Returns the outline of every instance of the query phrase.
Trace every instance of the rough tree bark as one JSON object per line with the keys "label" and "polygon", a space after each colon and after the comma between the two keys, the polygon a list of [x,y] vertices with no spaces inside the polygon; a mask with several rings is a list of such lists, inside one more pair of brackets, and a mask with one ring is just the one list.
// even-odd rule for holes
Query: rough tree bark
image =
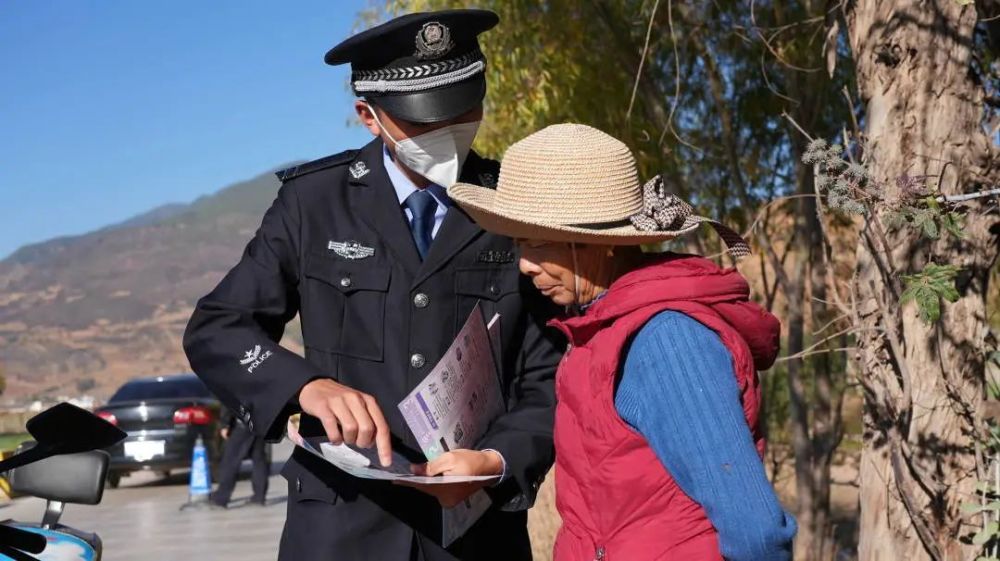
{"label": "rough tree bark", "polygon": [[[973,529],[961,516],[958,506],[972,497],[977,464],[972,445],[976,416],[984,395],[985,300],[989,268],[998,255],[998,216],[979,201],[965,207],[964,241],[948,235],[937,241],[922,238],[912,227],[888,228],[884,203],[868,217],[857,253],[856,300],[862,332],[859,336],[860,375],[866,391],[865,430],[861,472],[861,534],[859,552],[861,561],[940,559],[944,560],[975,559],[979,550],[958,540]],[[976,7],[953,0],[856,0],[844,4],[850,43],[856,63],[858,85],[865,107],[866,138],[864,160],[882,187],[888,202],[900,196],[899,176],[927,176],[926,184],[946,195],[971,191],[997,180],[995,149],[981,128],[984,94],[971,69]],[[899,307],[902,274],[917,272],[930,262],[949,263],[964,268],[957,282],[961,300],[944,306],[941,321],[929,326],[919,319],[914,304]]]}

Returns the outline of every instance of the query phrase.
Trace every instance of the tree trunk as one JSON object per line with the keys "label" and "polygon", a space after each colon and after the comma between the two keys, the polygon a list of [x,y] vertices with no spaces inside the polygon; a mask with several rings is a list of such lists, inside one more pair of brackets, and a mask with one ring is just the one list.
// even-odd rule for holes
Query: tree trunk
{"label": "tree trunk", "polygon": [[[796,481],[796,517],[800,527],[794,543],[794,558],[805,561],[827,561],[833,558],[831,511],[831,464],[833,453],[840,441],[840,417],[843,371],[835,372],[829,354],[820,354],[789,362],[789,389]],[[795,248],[796,268],[792,273],[796,281],[796,293],[787,293],[786,298],[800,302],[797,318],[789,313],[789,354],[796,354],[829,333],[815,333],[834,319],[827,308],[826,240],[817,210],[814,167],[801,162],[807,142],[789,125],[788,136],[795,161],[797,191]],[[783,71],[788,95],[799,102],[785,109],[794,116],[795,121],[813,131],[821,121],[833,87],[826,74],[805,73],[786,66]],[[781,26],[790,23],[786,13],[788,2],[773,2],[774,24]],[[824,14],[824,2],[803,2],[804,13],[814,17]],[[809,66],[821,65],[822,55],[818,53]],[[807,324],[814,333],[807,340],[804,330]],[[824,344],[814,350],[820,351],[833,345]]]}
{"label": "tree trunk", "polygon": [[[841,438],[841,412],[843,370],[836,372],[830,354],[822,353],[790,361],[788,371],[793,446],[795,454],[796,494],[796,515],[799,527],[794,546],[795,558],[806,561],[825,561],[833,558],[832,527],[830,507],[832,458]],[[805,282],[809,283],[808,322],[814,331],[830,323],[833,318],[827,306],[827,280],[824,250],[826,242],[819,220],[815,198],[804,197],[797,200],[796,268],[791,273],[796,280],[790,288],[795,291],[786,293],[789,303],[787,323],[789,327],[788,354],[800,353],[807,345],[805,338]],[[812,167],[800,163],[797,167],[799,194],[814,194],[814,177]],[[801,143],[793,142],[793,153],[799,162],[804,148]],[[813,350],[822,351],[834,345],[824,344]],[[826,338],[829,333],[817,333],[816,338]]]}
{"label": "tree trunk", "polygon": [[[834,557],[830,495],[832,480],[830,471],[834,452],[839,444],[843,433],[840,413],[843,397],[844,370],[837,367],[833,356],[828,352],[803,359],[813,380],[811,416],[809,427],[811,437],[807,450],[796,450],[796,465],[801,455],[809,461],[801,468],[809,472],[811,513],[809,519],[800,519],[800,528],[808,526],[808,539],[795,539],[795,558],[813,561],[825,561]],[[825,248],[828,241],[824,238],[814,197],[799,200],[803,206],[802,213],[806,246],[801,253],[809,256],[809,315],[813,332],[827,325],[827,332],[816,333],[815,338],[820,339],[828,337],[829,333],[837,331],[837,324],[827,303],[827,278]],[[804,166],[807,176],[800,180],[813,193],[813,180],[812,167]],[[814,350],[820,351],[836,347],[828,342]]]}
{"label": "tree trunk", "polygon": [[[989,268],[997,256],[997,216],[979,201],[965,208],[964,241],[945,234],[937,241],[923,238],[912,227],[886,228],[889,205],[880,203],[867,218],[858,252],[855,288],[860,324],[859,346],[860,376],[866,395],[864,443],[861,466],[861,508],[859,556],[862,561],[907,561],[976,559],[980,548],[962,544],[958,538],[975,530],[959,513],[959,505],[974,498],[976,463],[972,440],[984,391],[985,300]],[[976,9],[953,0],[856,0],[845,5],[850,44],[857,67],[857,84],[866,107],[866,137],[864,161],[882,189],[883,201],[897,200],[901,194],[897,178],[926,176],[927,186],[947,195],[975,190],[981,182],[996,179],[994,148],[981,128],[983,92],[970,69]],[[956,285],[962,297],[953,304],[944,303],[941,320],[931,326],[920,320],[914,304],[899,305],[902,275],[915,273],[931,262],[955,264],[963,268]]]}

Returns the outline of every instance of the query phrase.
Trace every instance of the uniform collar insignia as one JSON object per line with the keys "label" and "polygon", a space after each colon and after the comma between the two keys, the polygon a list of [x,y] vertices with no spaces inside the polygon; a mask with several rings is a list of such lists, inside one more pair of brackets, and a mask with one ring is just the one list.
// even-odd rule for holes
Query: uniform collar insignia
{"label": "uniform collar insignia", "polygon": [[359,160],[356,161],[350,166],[349,171],[351,175],[354,179],[359,179],[363,177],[369,173],[370,169],[366,165],[364,161]]}
{"label": "uniform collar insignia", "polygon": [[414,57],[419,60],[433,60],[441,57],[447,54],[454,46],[450,36],[450,31],[448,27],[437,22],[428,22],[423,25],[416,35],[415,42],[417,51],[414,53]]}
{"label": "uniform collar insignia", "polygon": [[328,244],[328,249],[340,256],[352,260],[364,259],[374,255],[376,250],[372,247],[367,247],[356,241],[352,241],[336,242],[331,240]]}

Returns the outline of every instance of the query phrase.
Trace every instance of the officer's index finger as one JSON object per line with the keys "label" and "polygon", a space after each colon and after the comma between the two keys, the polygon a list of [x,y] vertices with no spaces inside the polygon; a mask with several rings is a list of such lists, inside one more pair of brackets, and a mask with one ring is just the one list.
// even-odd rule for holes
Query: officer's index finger
{"label": "officer's index finger", "polygon": [[365,401],[367,409],[376,427],[375,434],[375,441],[381,463],[384,467],[389,467],[392,463],[391,433],[387,422],[382,412],[375,399],[370,396],[366,396]]}

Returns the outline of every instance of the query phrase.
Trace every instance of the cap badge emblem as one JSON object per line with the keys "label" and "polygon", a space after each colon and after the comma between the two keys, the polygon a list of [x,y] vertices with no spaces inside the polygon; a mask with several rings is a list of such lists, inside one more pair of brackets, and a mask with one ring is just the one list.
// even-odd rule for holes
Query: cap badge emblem
{"label": "cap badge emblem", "polygon": [[358,160],[349,167],[349,171],[351,175],[354,179],[359,179],[367,175],[370,171],[367,167],[364,161]]}
{"label": "cap badge emblem", "polygon": [[450,30],[445,26],[437,22],[429,22],[424,24],[416,36],[415,42],[417,50],[413,55],[419,60],[431,60],[439,58],[447,54],[454,46],[450,36]]}

